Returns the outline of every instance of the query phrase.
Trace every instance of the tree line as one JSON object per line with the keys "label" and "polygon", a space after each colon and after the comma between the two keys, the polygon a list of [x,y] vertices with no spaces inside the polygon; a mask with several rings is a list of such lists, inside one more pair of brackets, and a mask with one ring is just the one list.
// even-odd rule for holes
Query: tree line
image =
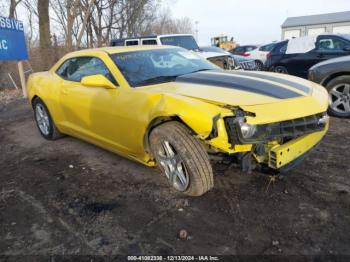
{"label": "tree line", "polygon": [[117,38],[157,34],[184,33],[193,33],[193,23],[189,18],[185,17],[177,19],[173,18],[171,14],[171,5],[174,3],[169,0],[8,0],[7,3],[0,4],[0,11],[4,17],[7,11],[8,17],[15,18],[24,22],[26,26],[25,30],[26,34],[27,43],[30,53],[30,61],[35,69],[42,70],[46,70],[64,53],[79,49],[98,47],[108,45],[111,39]]}

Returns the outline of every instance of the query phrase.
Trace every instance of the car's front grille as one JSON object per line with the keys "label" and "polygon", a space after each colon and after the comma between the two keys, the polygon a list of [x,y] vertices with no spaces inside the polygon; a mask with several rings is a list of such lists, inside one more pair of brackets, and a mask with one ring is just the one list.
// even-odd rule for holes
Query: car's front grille
{"label": "car's front grille", "polygon": [[305,134],[323,130],[325,127],[326,123],[321,121],[324,115],[322,114],[317,114],[296,119],[285,121],[278,123],[272,124],[268,126],[268,133],[270,138],[275,137],[283,137],[281,138],[290,137],[294,137],[299,136]]}
{"label": "car's front grille", "polygon": [[326,119],[329,117],[324,113],[320,113],[322,114],[317,114],[300,118],[285,121],[274,123],[262,125],[258,125],[258,134],[250,139],[245,140],[239,136],[239,129],[238,125],[235,121],[234,117],[225,118],[225,123],[228,134],[230,144],[241,142],[244,143],[261,143],[275,139],[281,138],[285,141],[289,140],[302,135],[324,130],[327,123]]}

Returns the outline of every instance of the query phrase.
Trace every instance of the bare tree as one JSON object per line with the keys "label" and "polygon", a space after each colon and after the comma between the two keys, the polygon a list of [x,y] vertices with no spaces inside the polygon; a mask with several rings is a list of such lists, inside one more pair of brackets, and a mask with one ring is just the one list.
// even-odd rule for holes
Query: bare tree
{"label": "bare tree", "polygon": [[64,32],[67,51],[71,51],[73,48],[73,36],[78,34],[79,24],[77,20],[81,11],[82,7],[82,1],[78,0],[51,0],[51,4],[53,12],[56,15],[51,19],[56,22],[63,31]]}
{"label": "bare tree", "polygon": [[50,64],[50,49],[51,45],[50,34],[50,27],[49,6],[49,1],[45,0],[38,0],[37,10],[39,19],[39,39],[40,51],[42,55],[42,63],[41,68],[42,70],[46,70],[49,68]]}
{"label": "bare tree", "polygon": [[176,19],[171,16],[171,12],[167,9],[162,11],[158,14],[157,19],[155,19],[148,30],[149,32],[157,34],[176,34],[183,33],[193,34],[194,32],[194,26],[192,21],[190,18],[186,17]]}
{"label": "bare tree", "polygon": [[10,18],[15,18],[16,16],[16,8],[18,5],[22,0],[10,0],[9,15]]}

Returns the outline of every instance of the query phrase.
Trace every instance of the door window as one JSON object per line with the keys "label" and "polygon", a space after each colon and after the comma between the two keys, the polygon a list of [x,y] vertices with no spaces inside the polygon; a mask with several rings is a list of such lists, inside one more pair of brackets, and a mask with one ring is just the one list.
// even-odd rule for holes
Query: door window
{"label": "door window", "polygon": [[130,46],[139,45],[139,40],[127,40],[126,42],[126,46]]}
{"label": "door window", "polygon": [[330,37],[325,37],[320,39],[319,40],[318,44],[318,48],[319,50],[328,51],[342,51],[346,45],[346,42],[338,38]]}
{"label": "door window", "polygon": [[244,51],[249,52],[253,50],[257,48],[254,46],[250,46],[246,47],[246,50]]}
{"label": "door window", "polygon": [[243,53],[244,51],[244,47],[237,47],[239,48],[235,48],[233,51],[236,53]]}
{"label": "door window", "polygon": [[262,46],[259,48],[260,51],[269,52],[272,50],[275,45],[276,44],[270,44]]}
{"label": "door window", "polygon": [[155,39],[144,39],[146,40],[142,40],[142,45],[157,45],[157,40]]}
{"label": "door window", "polygon": [[94,57],[76,57],[78,58],[73,58],[66,61],[62,65],[56,72],[59,75],[63,78],[67,80],[76,82],[80,82],[83,77],[93,75],[101,74],[108,78],[112,83],[117,84],[116,80],[114,78],[107,67],[105,65],[101,59]]}

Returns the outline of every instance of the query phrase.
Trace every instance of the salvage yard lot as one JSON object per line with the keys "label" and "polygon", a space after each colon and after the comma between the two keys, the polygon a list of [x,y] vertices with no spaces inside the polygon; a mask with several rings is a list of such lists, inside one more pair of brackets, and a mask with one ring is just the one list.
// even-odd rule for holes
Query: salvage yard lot
{"label": "salvage yard lot", "polygon": [[[227,170],[222,166],[215,166],[215,188],[204,196],[195,198],[185,197],[172,191],[158,171],[141,165],[71,137],[52,142],[42,139],[35,125],[30,107],[23,99],[17,99],[6,105],[0,103],[0,254],[7,254],[144,254],[223,254],[301,254],[306,255],[329,254],[350,254],[350,120],[332,118],[330,131],[317,149],[297,168],[291,171],[282,179],[270,184],[267,176],[256,174],[248,175],[232,168]],[[189,240],[179,240],[177,236],[180,229],[188,230]]]}

